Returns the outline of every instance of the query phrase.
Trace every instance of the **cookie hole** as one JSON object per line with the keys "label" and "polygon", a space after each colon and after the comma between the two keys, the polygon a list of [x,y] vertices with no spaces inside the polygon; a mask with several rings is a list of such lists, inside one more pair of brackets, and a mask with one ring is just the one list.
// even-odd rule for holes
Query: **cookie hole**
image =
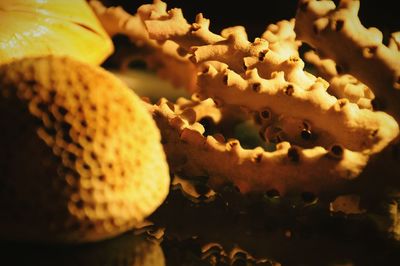
{"label": "cookie hole", "polygon": [[201,99],[199,98],[201,98],[199,93],[193,93],[191,97],[192,100],[195,101],[200,101]]}
{"label": "cookie hole", "polygon": [[231,140],[233,141],[229,141],[227,144],[231,147],[229,148],[233,148],[237,146],[238,146],[239,142],[236,140]]}
{"label": "cookie hole", "polygon": [[73,140],[68,132],[69,131],[65,132],[64,132],[63,136],[63,140],[67,143],[72,143],[73,141]]}
{"label": "cookie hole", "polygon": [[207,74],[209,72],[210,68],[210,66],[206,65],[202,67],[201,72],[203,74]]}
{"label": "cookie hole", "polygon": [[284,93],[289,96],[293,95],[294,91],[294,86],[291,84],[289,84],[289,86],[288,84],[284,90]]}
{"label": "cookie hole", "polygon": [[72,153],[68,153],[68,160],[71,162],[75,162],[77,158],[77,156],[76,155]]}
{"label": "cookie hole", "polygon": [[51,113],[47,113],[48,119],[51,121],[49,122],[55,123],[57,120],[55,116]]}
{"label": "cookie hole", "polygon": [[310,130],[303,129],[301,132],[301,138],[304,140],[310,140],[312,138],[312,134]]}
{"label": "cookie hole", "polygon": [[55,136],[57,132],[55,128],[53,127],[47,128],[49,127],[45,127],[44,129],[48,135],[53,136]]}
{"label": "cookie hole", "polygon": [[75,204],[75,205],[78,209],[82,209],[84,206],[84,201],[81,199],[79,199]]}
{"label": "cookie hole", "polygon": [[37,104],[37,108],[43,112],[45,112],[49,109],[47,108],[48,106],[48,105],[42,102],[41,102]]}
{"label": "cookie hole", "polygon": [[105,123],[109,123],[110,122],[110,118],[106,115],[105,116],[104,114],[103,119]]}
{"label": "cookie hole", "polygon": [[68,113],[67,109],[61,106],[58,108],[59,115],[60,113],[63,117],[64,116]]}
{"label": "cookie hole", "polygon": [[83,128],[87,128],[88,125],[86,121],[85,120],[81,120],[81,122],[80,123]]}
{"label": "cookie hole", "polygon": [[363,49],[363,56],[367,58],[371,58],[376,54],[378,47],[376,46],[369,46],[371,47],[367,47]]}
{"label": "cookie hole", "polygon": [[188,52],[183,48],[182,47],[178,47],[176,51],[177,51],[178,55],[182,57],[186,56]]}
{"label": "cookie hole", "polygon": [[97,160],[98,158],[95,152],[91,151],[93,152],[90,152],[90,156],[93,160]]}
{"label": "cookie hole", "polygon": [[293,162],[299,162],[300,159],[300,155],[298,149],[294,147],[293,147],[289,148],[289,149],[287,154],[289,159]]}
{"label": "cookie hole", "polygon": [[268,110],[264,110],[259,113],[261,119],[262,118],[264,120],[269,120],[271,117],[271,112]]}
{"label": "cookie hole", "polygon": [[54,99],[56,95],[56,93],[54,89],[52,89],[49,93],[49,99],[50,97],[51,101],[54,101]]}
{"label": "cookie hole", "polygon": [[223,78],[223,83],[224,85],[228,85],[228,75],[224,75]]}
{"label": "cookie hole", "polygon": [[342,159],[344,154],[344,150],[343,147],[337,144],[333,145],[330,149],[330,152],[331,156],[332,156],[337,159]]}
{"label": "cookie hole", "polygon": [[256,163],[260,163],[262,161],[263,155],[264,154],[257,154],[253,159],[254,162]]}
{"label": "cookie hole", "polygon": [[76,147],[81,150],[83,150],[83,146],[79,143],[76,143]]}
{"label": "cookie hole", "polygon": [[71,126],[69,123],[62,121],[64,122],[59,123],[59,125],[62,131],[66,133],[69,133],[72,127]]}
{"label": "cookie hole", "polygon": [[259,83],[254,83],[252,86],[253,91],[257,93],[260,92],[261,88],[261,84]]}
{"label": "cookie hole", "polygon": [[334,30],[338,32],[342,30],[344,26],[344,21],[342,20],[337,20],[336,22],[335,20],[334,29]]}
{"label": "cookie hole", "polygon": [[343,98],[344,99],[338,99],[337,101],[337,105],[339,110],[343,108],[347,105],[349,101],[347,99]]}
{"label": "cookie hole", "polygon": [[270,50],[266,49],[264,50],[260,52],[259,52],[258,56],[258,60],[261,62],[264,60],[266,55],[269,51]]}

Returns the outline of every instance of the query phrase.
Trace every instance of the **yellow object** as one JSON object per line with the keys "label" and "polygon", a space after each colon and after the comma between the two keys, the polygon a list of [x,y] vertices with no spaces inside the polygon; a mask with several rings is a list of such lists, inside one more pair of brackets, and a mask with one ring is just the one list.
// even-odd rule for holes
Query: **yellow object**
{"label": "yellow object", "polygon": [[0,143],[0,212],[3,216],[0,220],[0,238],[18,240],[68,242],[83,242],[99,240],[119,234],[133,227],[154,211],[163,201],[168,194],[170,181],[168,167],[160,140],[160,134],[152,118],[139,98],[118,79],[103,69],[65,57],[48,56],[44,57],[22,59],[0,66],[0,120],[2,124]]}
{"label": "yellow object", "polygon": [[0,64],[14,59],[31,56],[52,55],[67,55],[86,62],[94,64],[101,64],[113,51],[113,45],[111,39],[104,30],[91,9],[85,0],[8,0],[4,1],[0,1],[0,23],[1,27],[0,36]]}

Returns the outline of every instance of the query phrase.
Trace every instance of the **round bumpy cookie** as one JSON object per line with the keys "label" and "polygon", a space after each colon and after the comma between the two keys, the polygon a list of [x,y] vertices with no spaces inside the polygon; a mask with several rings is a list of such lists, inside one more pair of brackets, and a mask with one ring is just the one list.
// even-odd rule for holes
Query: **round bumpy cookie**
{"label": "round bumpy cookie", "polygon": [[156,209],[163,201],[168,193],[170,181],[168,167],[160,140],[160,134],[153,120],[139,98],[119,80],[103,69],[65,57],[47,56],[43,57],[22,59],[0,66],[0,121],[2,122],[0,144],[0,237],[16,240],[63,242],[83,242],[94,241],[114,236],[133,227]]}

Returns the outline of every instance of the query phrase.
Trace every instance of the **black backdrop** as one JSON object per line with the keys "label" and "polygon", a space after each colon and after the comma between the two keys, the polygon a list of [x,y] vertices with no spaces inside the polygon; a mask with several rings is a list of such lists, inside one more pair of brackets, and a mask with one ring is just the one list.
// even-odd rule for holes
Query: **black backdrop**
{"label": "black backdrop", "polygon": [[[202,12],[206,18],[211,19],[211,31],[218,32],[223,28],[230,26],[241,25],[245,26],[249,35],[250,39],[261,35],[267,25],[278,21],[282,19],[289,19],[295,16],[297,0],[274,0],[276,1],[266,0],[257,1],[251,0],[239,1],[217,0],[166,0],[168,8],[177,7],[182,8],[185,16],[189,22],[193,22],[196,14]],[[375,26],[386,33],[400,29],[400,17],[398,8],[396,8],[397,1],[389,0],[383,0],[375,1],[361,0],[360,18],[363,24],[368,27]],[[106,4],[121,5],[130,13],[134,13],[138,6],[144,3],[151,3],[151,0],[104,0]]]}

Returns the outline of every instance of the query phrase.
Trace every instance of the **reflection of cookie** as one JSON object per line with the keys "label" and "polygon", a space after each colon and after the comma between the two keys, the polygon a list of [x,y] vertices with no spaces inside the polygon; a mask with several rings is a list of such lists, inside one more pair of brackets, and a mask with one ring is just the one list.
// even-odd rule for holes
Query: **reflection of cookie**
{"label": "reflection of cookie", "polygon": [[[153,241],[146,239],[144,235],[137,236],[130,232],[114,239],[103,241],[98,243],[73,246],[53,246],[14,244],[9,244],[1,245],[2,250],[6,251],[2,257],[2,261],[6,262],[10,258],[10,265],[28,265],[33,262],[36,265],[84,266],[94,266],[107,265],[120,266],[124,265],[135,266],[165,266],[165,260],[163,252],[159,244]],[[15,251],[19,255],[24,256],[15,256]]]}
{"label": "reflection of cookie", "polygon": [[160,136],[155,124],[137,96],[114,77],[101,69],[66,58],[52,57],[25,59],[0,67],[0,115],[3,125],[2,130],[0,163],[0,211],[3,217],[0,223],[0,235],[5,238],[69,242],[94,241],[115,235],[127,230],[152,212],[164,199],[168,193],[169,183],[168,169],[160,141]]}

